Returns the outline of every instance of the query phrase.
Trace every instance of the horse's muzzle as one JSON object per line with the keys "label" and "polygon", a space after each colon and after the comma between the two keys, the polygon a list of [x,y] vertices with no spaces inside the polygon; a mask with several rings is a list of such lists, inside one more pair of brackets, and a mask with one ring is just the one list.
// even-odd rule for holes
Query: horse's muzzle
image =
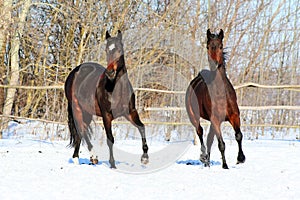
{"label": "horse's muzzle", "polygon": [[113,80],[114,79],[116,75],[116,71],[112,69],[113,70],[106,70],[105,75],[106,73],[106,75],[109,80]]}

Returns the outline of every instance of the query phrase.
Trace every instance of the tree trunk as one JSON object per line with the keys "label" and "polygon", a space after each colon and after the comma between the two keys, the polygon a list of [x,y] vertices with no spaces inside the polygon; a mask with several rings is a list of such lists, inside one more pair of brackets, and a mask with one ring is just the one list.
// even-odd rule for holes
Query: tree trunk
{"label": "tree trunk", "polygon": [[[0,5],[1,12],[0,10],[0,15],[2,18],[0,25],[0,59],[1,57],[0,64],[0,76],[1,74],[0,80],[0,84],[4,84],[4,80],[3,80],[5,76],[4,73],[5,72],[4,67],[4,58],[7,34],[7,31],[11,23],[11,15],[10,15],[12,7],[12,0],[7,0],[2,2],[4,3]],[[5,96],[4,98],[5,93],[4,92],[4,88],[0,88],[0,113],[3,114],[3,105],[5,101]],[[4,127],[3,125],[5,124],[5,120],[2,116],[1,118],[0,129],[0,140],[2,137],[2,131]],[[5,13],[9,13],[10,14],[5,14]]]}
{"label": "tree trunk", "polygon": [[[24,0],[23,8],[20,13],[18,21],[19,25],[17,29],[16,29],[11,41],[10,58],[11,60],[9,85],[18,85],[20,73],[19,72],[19,58],[20,40],[22,36],[24,30],[27,13],[28,13],[31,2],[31,0]],[[11,115],[13,105],[16,91],[16,88],[8,88],[7,91],[4,105],[3,109],[3,113],[4,117],[10,115]],[[3,128],[6,128],[4,122],[4,126],[1,131],[2,133]],[[12,5],[12,1],[10,0],[10,5]]]}

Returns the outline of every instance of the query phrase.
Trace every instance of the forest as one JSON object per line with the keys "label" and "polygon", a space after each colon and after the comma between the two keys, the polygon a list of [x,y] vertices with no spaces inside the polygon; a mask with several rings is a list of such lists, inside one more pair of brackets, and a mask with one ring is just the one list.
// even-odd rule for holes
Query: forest
{"label": "forest", "polygon": [[0,107],[1,131],[6,128],[9,121],[22,119],[39,120],[63,124],[67,123],[66,100],[63,87],[65,79],[71,70],[83,62],[94,61],[106,67],[105,46],[105,32],[108,31],[115,36],[118,30],[122,30],[125,53],[125,60],[129,77],[135,90],[137,107],[140,113],[142,120],[150,124],[164,124],[171,127],[190,126],[184,104],[185,92],[189,83],[201,70],[207,68],[206,29],[217,33],[221,29],[225,30],[224,47],[226,52],[226,66],[227,74],[236,90],[241,113],[242,125],[255,134],[268,129],[284,131],[299,129],[300,123],[300,42],[300,2],[295,0],[187,0],[144,0],[140,1],[126,0],[117,1],[107,0],[0,0]]}

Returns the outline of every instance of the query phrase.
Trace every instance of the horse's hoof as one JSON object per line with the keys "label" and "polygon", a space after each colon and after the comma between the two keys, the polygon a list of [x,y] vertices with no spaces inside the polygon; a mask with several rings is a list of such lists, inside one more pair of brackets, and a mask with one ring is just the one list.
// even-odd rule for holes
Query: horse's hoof
{"label": "horse's hoof", "polygon": [[210,167],[210,161],[208,155],[202,155],[200,156],[200,160],[204,165],[204,167]]}
{"label": "horse's hoof", "polygon": [[143,154],[141,158],[141,163],[145,165],[149,163],[149,156],[147,154]]}
{"label": "horse's hoof", "polygon": [[144,158],[142,157],[141,159],[141,163],[145,165],[149,163],[149,159],[148,158]]}
{"label": "horse's hoof", "polygon": [[205,168],[206,167],[210,167],[210,161],[208,160],[202,160],[204,159],[200,160],[203,164]]}
{"label": "horse's hoof", "polygon": [[117,169],[115,165],[114,164],[109,167],[112,169]]}
{"label": "horse's hoof", "polygon": [[81,164],[79,162],[79,158],[78,157],[74,157],[73,159],[73,163],[76,165],[77,165]]}
{"label": "horse's hoof", "polygon": [[222,168],[225,169],[229,169],[227,164],[225,163],[223,163]]}
{"label": "horse's hoof", "polygon": [[209,161],[208,163],[204,163],[204,167],[210,167]]}
{"label": "horse's hoof", "polygon": [[97,165],[98,163],[98,159],[92,159],[91,162],[92,164]]}
{"label": "horse's hoof", "polygon": [[98,164],[98,156],[95,157],[97,158],[90,157],[90,160],[91,164],[95,164],[94,165]]}
{"label": "horse's hoof", "polygon": [[241,161],[238,160],[236,164],[241,164],[245,162],[245,159]]}
{"label": "horse's hoof", "polygon": [[244,163],[246,159],[244,155],[245,154],[242,154],[238,156],[237,160],[237,164]]}

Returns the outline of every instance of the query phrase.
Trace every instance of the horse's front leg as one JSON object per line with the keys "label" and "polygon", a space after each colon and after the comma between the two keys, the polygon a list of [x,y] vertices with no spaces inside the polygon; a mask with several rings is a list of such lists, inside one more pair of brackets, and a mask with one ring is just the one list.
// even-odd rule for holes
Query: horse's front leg
{"label": "horse's front leg", "polygon": [[143,154],[141,158],[141,163],[146,164],[149,162],[148,149],[147,140],[146,142],[145,128],[144,124],[141,121],[139,117],[138,113],[134,108],[130,113],[130,114],[126,116],[126,117],[133,125],[137,127],[140,133],[142,140],[142,144]]}
{"label": "horse's front leg", "polygon": [[242,163],[244,163],[246,158],[243,152],[242,147],[242,140],[243,136],[241,131],[240,128],[240,119],[238,114],[232,114],[229,119],[229,121],[232,125],[235,131],[235,137],[238,144],[238,146],[239,152],[238,150],[237,164]]}
{"label": "horse's front leg", "polygon": [[113,138],[111,127],[113,118],[111,114],[110,113],[106,113],[104,114],[103,115],[103,121],[107,137],[107,144],[109,148],[110,157],[109,158],[109,162],[111,166],[109,167],[113,168],[116,168],[115,164],[115,160],[113,155],[113,151],[114,137]]}
{"label": "horse's front leg", "polygon": [[213,117],[211,117],[211,122],[210,131],[208,135],[207,141],[208,145],[208,154],[210,155],[211,148],[215,134],[218,140],[218,147],[222,157],[222,168],[227,169],[228,169],[228,166],[226,162],[225,155],[225,144],[222,136],[220,127],[221,123],[221,119],[220,121],[219,118]]}

